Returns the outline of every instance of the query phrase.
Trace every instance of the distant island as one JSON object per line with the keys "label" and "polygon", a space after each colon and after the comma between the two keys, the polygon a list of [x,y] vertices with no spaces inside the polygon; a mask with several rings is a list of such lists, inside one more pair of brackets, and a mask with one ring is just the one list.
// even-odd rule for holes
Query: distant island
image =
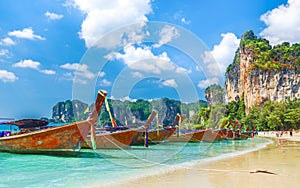
{"label": "distant island", "polygon": [[[186,114],[190,119],[202,108],[207,108],[207,103],[203,100],[193,103],[183,103],[177,100],[165,98],[148,101],[148,100],[139,99],[135,101],[131,101],[125,100],[126,101],[108,99],[108,103],[110,107],[110,110],[117,124],[121,126],[130,125],[134,125],[138,126],[143,124],[151,113],[152,110],[156,110],[158,114],[159,123],[163,125],[171,125],[176,117],[177,113],[182,114]],[[66,100],[68,101],[58,103],[53,107],[52,112],[52,119],[49,120],[52,122],[69,122],[86,119],[93,108],[93,104],[89,106],[85,103],[78,100]],[[98,124],[102,126],[111,126],[111,122],[107,111],[105,107],[100,110],[101,111]],[[195,125],[198,120],[192,120]]]}

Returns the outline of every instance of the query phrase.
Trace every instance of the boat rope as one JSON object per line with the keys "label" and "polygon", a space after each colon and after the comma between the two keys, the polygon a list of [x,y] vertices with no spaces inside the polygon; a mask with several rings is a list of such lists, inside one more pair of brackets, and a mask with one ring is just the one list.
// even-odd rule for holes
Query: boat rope
{"label": "boat rope", "polygon": [[91,132],[90,130],[91,134],[91,139],[92,149],[95,150],[97,148],[95,139],[96,137],[95,129],[94,125],[91,125]]}

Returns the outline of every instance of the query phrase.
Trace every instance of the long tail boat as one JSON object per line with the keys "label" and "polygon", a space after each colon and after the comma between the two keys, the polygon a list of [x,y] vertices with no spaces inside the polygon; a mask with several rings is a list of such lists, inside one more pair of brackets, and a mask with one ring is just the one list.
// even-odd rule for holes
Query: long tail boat
{"label": "long tail boat", "polygon": [[186,116],[181,117],[179,116],[180,120],[179,118],[177,129],[177,132],[168,138],[168,141],[173,142],[200,142],[202,139],[205,132],[205,130],[196,130],[191,132],[181,133],[180,126],[181,128],[181,123],[182,123],[185,117]]}
{"label": "long tail boat", "polygon": [[227,123],[226,119],[225,121],[223,121],[221,126],[220,129],[214,129],[217,125],[219,121],[217,121],[213,127],[214,128],[207,129],[204,134],[202,140],[202,141],[209,142],[220,141],[224,139],[226,139],[227,131],[227,130],[228,129],[224,128]]}
{"label": "long tail boat", "polygon": [[226,139],[231,140],[235,139],[236,138],[238,134],[237,130],[235,130],[235,129],[239,122],[236,120],[231,129],[228,127],[231,125],[232,121],[231,119],[229,126],[228,124],[227,129]]}
{"label": "long tail boat", "polygon": [[203,141],[207,142],[222,141],[220,140],[224,139],[224,130],[215,129],[217,130],[209,129],[207,129],[204,134],[202,140]]}
{"label": "long tail boat", "polygon": [[[88,137],[84,143],[82,148],[91,149],[111,149],[128,148],[132,142],[132,141],[139,133],[141,129],[136,128],[132,129],[125,127],[117,126],[117,124],[114,119],[111,113],[107,99],[105,99],[105,106],[110,118],[112,124],[111,128],[98,129],[98,132],[93,130],[91,131],[91,135],[88,135]],[[91,136],[94,136],[94,142],[93,140]]]}
{"label": "long tail boat", "polygon": [[[132,141],[131,145],[141,145],[145,144],[145,137],[147,133],[147,142],[151,144],[157,144],[162,142],[166,140],[172,135],[173,135],[176,129],[174,126],[161,128],[158,125],[157,129],[149,130],[149,131],[147,130],[149,125],[148,123],[142,130],[143,131],[139,131],[139,132],[134,138]],[[149,115],[148,122],[149,122],[150,119],[150,123],[156,116],[157,118],[157,114],[154,110],[150,116]]]}
{"label": "long tail boat", "polygon": [[202,139],[206,131],[207,130],[197,130],[193,132],[190,132],[178,135],[179,134],[173,135],[167,139],[169,140],[167,141],[174,142],[200,142]]}
{"label": "long tail boat", "polygon": [[153,130],[149,132],[149,143],[155,144],[160,143],[166,140],[168,140],[169,137],[173,135],[176,129],[175,128],[167,127],[166,128],[162,128],[158,130]]}
{"label": "long tail boat", "polygon": [[[121,130],[112,132],[105,130],[99,133],[96,133],[95,141],[96,147],[96,149],[113,149],[126,148],[130,147],[130,145],[133,139],[139,132],[135,129],[127,129],[125,130]],[[89,136],[85,143],[84,141],[83,148],[91,149],[92,148],[92,144],[90,138],[89,140]]]}
{"label": "long tail boat", "polygon": [[[69,155],[75,152],[80,151],[82,144],[86,138],[89,132],[98,118],[98,114],[104,102],[104,100],[107,94],[105,91],[99,90],[97,96],[96,102],[95,103],[94,110],[88,118],[87,120],[76,122],[69,124],[61,126],[48,128],[21,134],[4,137],[0,137],[0,151],[4,152],[19,153],[41,154],[58,155]],[[30,127],[30,125],[27,126]]]}
{"label": "long tail boat", "polygon": [[234,133],[234,140],[244,140],[248,138],[248,135],[245,134],[241,132],[243,128],[244,124],[245,123],[241,123],[241,125],[240,123],[238,128]]}
{"label": "long tail boat", "polygon": [[[242,132],[241,133],[242,128],[243,130],[244,124],[245,123],[239,124],[238,120],[236,120],[232,128],[233,129],[228,129],[227,132],[227,139],[232,140],[243,140],[248,138],[249,137],[248,133]],[[238,128],[236,131],[235,129],[238,124]],[[248,131],[250,131],[247,129],[251,127],[248,126],[249,127],[245,130]]]}
{"label": "long tail boat", "polygon": [[256,126],[251,130],[250,131],[250,127],[249,124],[245,131],[241,133],[241,136],[244,138],[250,138],[250,137],[254,138],[255,132],[257,126]]}

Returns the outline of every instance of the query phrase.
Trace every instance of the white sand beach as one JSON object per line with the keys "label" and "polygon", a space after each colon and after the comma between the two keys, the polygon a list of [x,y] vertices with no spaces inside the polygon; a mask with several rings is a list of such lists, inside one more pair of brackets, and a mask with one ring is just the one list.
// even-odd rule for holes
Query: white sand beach
{"label": "white sand beach", "polygon": [[276,134],[270,132],[269,134],[259,133],[259,136],[270,137],[274,138],[274,143],[269,145],[265,148],[256,151],[241,155],[225,159],[203,164],[199,164],[190,168],[182,169],[178,169],[164,174],[147,177],[129,181],[118,185],[110,186],[114,188],[119,187],[144,188],[161,187],[166,188],[201,187],[251,187],[270,187],[274,188],[285,187],[299,187],[300,181],[300,137],[299,133],[292,136],[288,135],[283,135],[282,137],[276,138]]}

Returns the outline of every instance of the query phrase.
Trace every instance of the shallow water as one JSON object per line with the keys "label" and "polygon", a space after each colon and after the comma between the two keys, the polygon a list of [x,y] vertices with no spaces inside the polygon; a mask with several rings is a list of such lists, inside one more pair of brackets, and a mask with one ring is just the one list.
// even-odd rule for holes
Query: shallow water
{"label": "shallow water", "polygon": [[236,141],[225,141],[213,143],[207,143],[203,142],[197,143],[165,143],[158,145],[152,145],[147,149],[140,147],[134,147],[128,150],[98,150],[92,155],[88,154],[81,157],[60,157],[37,155],[25,155],[4,153],[0,153],[0,187],[87,187],[115,183],[119,181],[136,178],[159,173],[163,173],[178,168],[184,168],[199,162],[206,162],[237,155],[264,147],[272,141],[260,138],[246,140]]}

